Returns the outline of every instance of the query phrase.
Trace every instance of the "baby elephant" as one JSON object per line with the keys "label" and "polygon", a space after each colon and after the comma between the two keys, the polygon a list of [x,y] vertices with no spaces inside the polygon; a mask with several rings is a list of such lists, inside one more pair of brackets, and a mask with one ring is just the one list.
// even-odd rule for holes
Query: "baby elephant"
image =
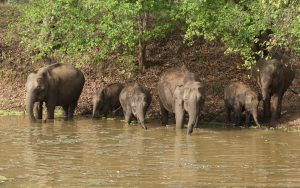
{"label": "baby elephant", "polygon": [[96,92],[93,97],[93,118],[96,117],[96,114],[99,113],[99,115],[103,115],[106,117],[109,112],[117,111],[120,107],[121,108],[119,100],[119,96],[121,92],[124,87],[122,84],[118,83],[114,83],[109,85],[108,85]]}
{"label": "baby elephant", "polygon": [[255,122],[258,127],[260,127],[260,125],[257,119],[257,114],[259,102],[261,97],[257,95],[254,91],[252,91],[250,87],[240,82],[235,82],[225,87],[224,92],[224,96],[225,108],[227,112],[229,122],[231,119],[231,111],[234,111],[235,117],[235,121],[236,125],[240,126],[241,124],[241,115],[243,111],[246,111],[246,125],[250,127],[250,119],[251,115],[252,115]]}
{"label": "baby elephant", "polygon": [[125,120],[128,125],[131,121],[132,114],[133,115],[134,115],[140,123],[143,128],[147,129],[144,122],[146,112],[151,102],[151,96],[149,91],[144,87],[137,83],[131,83],[126,86],[125,87],[120,94],[120,95],[119,99],[125,116]]}

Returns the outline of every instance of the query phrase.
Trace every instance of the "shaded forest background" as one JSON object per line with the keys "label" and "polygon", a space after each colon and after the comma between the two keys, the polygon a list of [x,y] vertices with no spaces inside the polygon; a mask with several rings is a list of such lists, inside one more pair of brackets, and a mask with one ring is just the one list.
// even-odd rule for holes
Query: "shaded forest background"
{"label": "shaded forest background", "polygon": [[[97,88],[109,83],[136,80],[150,88],[154,98],[149,115],[157,118],[159,113],[157,100],[156,85],[161,73],[169,68],[186,65],[190,71],[195,72],[205,82],[207,90],[206,106],[203,115],[204,120],[224,121],[223,102],[223,89],[226,84],[238,80],[250,84],[253,88],[257,89],[256,83],[252,76],[250,67],[260,58],[268,58],[279,51],[290,57],[291,62],[298,66],[300,47],[300,2],[296,0],[209,0],[114,0],[108,1],[76,0],[2,1],[0,5],[0,73],[1,79],[0,108],[7,110],[23,110],[25,91],[24,86],[28,73],[52,62],[71,63],[82,69],[87,79],[79,104],[79,112],[85,114],[91,113],[91,97]],[[299,97],[291,92],[287,92],[284,103],[284,115],[282,121],[297,124],[297,118],[299,114]],[[297,77],[292,87],[294,91],[300,92],[299,82]]]}

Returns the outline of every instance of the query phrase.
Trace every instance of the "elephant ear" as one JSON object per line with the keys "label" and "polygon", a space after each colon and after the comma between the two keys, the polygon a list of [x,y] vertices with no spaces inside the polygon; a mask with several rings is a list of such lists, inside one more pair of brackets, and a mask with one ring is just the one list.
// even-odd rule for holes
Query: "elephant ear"
{"label": "elephant ear", "polygon": [[245,98],[245,104],[251,104],[252,103],[253,97],[252,95],[246,95]]}
{"label": "elephant ear", "polygon": [[189,99],[191,92],[192,89],[188,87],[184,89],[183,96],[183,100],[185,101]]}
{"label": "elephant ear", "polygon": [[197,82],[193,82],[191,83],[187,83],[184,88],[183,100],[185,101],[189,99],[190,99],[191,95],[195,95],[197,98],[197,100],[201,100],[200,99],[204,100],[205,98],[205,88],[203,83]]}
{"label": "elephant ear", "polygon": [[32,84],[32,82],[35,78],[36,77],[36,73],[30,73],[27,78],[27,80],[25,86],[28,90]]}
{"label": "elephant ear", "polygon": [[183,85],[176,85],[175,88],[174,93],[174,97],[176,94],[176,96],[180,95],[183,91],[184,87]]}
{"label": "elephant ear", "polygon": [[258,103],[257,99],[254,92],[253,91],[249,91],[245,93],[245,105],[246,109],[251,109],[253,106],[254,105]]}
{"label": "elephant ear", "polygon": [[237,105],[237,103],[240,104],[245,104],[246,100],[245,95],[245,93],[239,93],[241,94],[237,94],[235,102]]}
{"label": "elephant ear", "polygon": [[56,76],[53,74],[51,74],[51,70],[46,69],[47,71],[42,72],[43,83],[44,83],[46,91],[47,90],[52,90],[56,88],[60,81],[60,79]]}

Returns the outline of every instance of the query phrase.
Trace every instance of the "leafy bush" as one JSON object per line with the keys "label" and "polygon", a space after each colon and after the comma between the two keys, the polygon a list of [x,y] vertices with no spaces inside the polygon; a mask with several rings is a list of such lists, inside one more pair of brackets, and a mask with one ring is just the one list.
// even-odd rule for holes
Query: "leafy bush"
{"label": "leafy bush", "polygon": [[[299,33],[300,29],[299,20],[300,2],[296,0],[277,0],[273,1],[259,0],[194,0],[182,0],[181,9],[181,14],[184,15],[187,27],[185,35],[185,40],[192,40],[194,36],[204,36],[205,39],[209,40],[213,40],[217,38],[223,41],[227,46],[227,53],[236,52],[240,54],[244,59],[246,65],[251,65],[254,61],[254,56],[258,55],[262,56],[264,48],[265,47],[270,51],[275,48],[286,47],[299,51]],[[261,48],[255,51],[253,48],[256,42]],[[266,31],[271,31],[269,36],[262,37]]]}
{"label": "leafy bush", "polygon": [[37,58],[53,56],[80,56],[84,54],[97,62],[101,62],[109,57],[117,61],[129,63],[139,62],[139,71],[143,71],[146,55],[146,48],[148,43],[156,38],[163,37],[169,30],[174,28],[173,24],[174,20],[181,25],[185,36],[185,41],[192,42],[195,36],[202,36],[208,40],[218,39],[224,42],[227,47],[226,53],[238,53],[245,59],[245,65],[251,65],[254,61],[254,57],[263,56],[263,52],[282,47],[288,47],[296,52],[300,52],[300,18],[299,13],[300,2],[296,0],[276,0],[272,1],[260,0],[112,0],[108,1],[98,0],[29,0],[29,3],[20,6],[22,18],[19,24],[22,41],[27,44],[29,50],[35,53]]}
{"label": "leafy bush", "polygon": [[56,0],[52,1],[44,0],[31,0],[29,4],[20,7],[22,14],[22,19],[20,23],[23,42],[27,44],[29,49],[37,54],[37,58],[53,55],[72,55],[84,53],[88,53],[94,60],[101,61],[111,55],[116,54],[123,57],[117,59],[133,59],[134,53],[136,49],[145,57],[145,50],[147,42],[155,38],[163,36],[170,27],[170,19],[172,3],[162,0],[139,0],[135,1],[121,0],[112,0],[108,1],[96,0]]}

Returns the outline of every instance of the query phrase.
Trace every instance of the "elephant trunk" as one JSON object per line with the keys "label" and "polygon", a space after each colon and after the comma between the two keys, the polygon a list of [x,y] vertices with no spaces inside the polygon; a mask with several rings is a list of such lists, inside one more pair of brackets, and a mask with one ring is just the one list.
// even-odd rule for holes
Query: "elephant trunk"
{"label": "elephant trunk", "polygon": [[270,97],[269,95],[270,95],[267,88],[263,88],[262,91],[262,97],[264,101]]}
{"label": "elephant trunk", "polygon": [[95,101],[93,105],[92,118],[95,118],[96,116],[97,107],[97,103]]}
{"label": "elephant trunk", "polygon": [[270,98],[270,91],[269,93],[270,84],[271,80],[270,82],[270,77],[269,77],[265,75],[263,75],[261,79],[261,85],[262,97],[264,101],[269,98]]}
{"label": "elephant trunk", "polygon": [[197,109],[196,105],[195,103],[195,108],[193,110],[189,111],[189,118],[187,130],[187,134],[191,135],[192,131],[193,133],[193,128],[198,121],[199,116],[198,112],[199,113]]}
{"label": "elephant trunk", "polygon": [[36,119],[33,112],[33,109],[35,101],[35,94],[32,92],[27,92],[26,97],[26,110],[29,116],[31,121],[34,122],[36,122]]}
{"label": "elephant trunk", "polygon": [[139,108],[141,109],[137,109],[136,114],[137,118],[140,122],[142,127],[143,128],[147,130],[147,126],[145,124],[145,114],[143,108]]}
{"label": "elephant trunk", "polygon": [[255,108],[252,113],[252,114],[254,121],[259,128],[260,126],[260,125],[257,119],[257,108]]}

